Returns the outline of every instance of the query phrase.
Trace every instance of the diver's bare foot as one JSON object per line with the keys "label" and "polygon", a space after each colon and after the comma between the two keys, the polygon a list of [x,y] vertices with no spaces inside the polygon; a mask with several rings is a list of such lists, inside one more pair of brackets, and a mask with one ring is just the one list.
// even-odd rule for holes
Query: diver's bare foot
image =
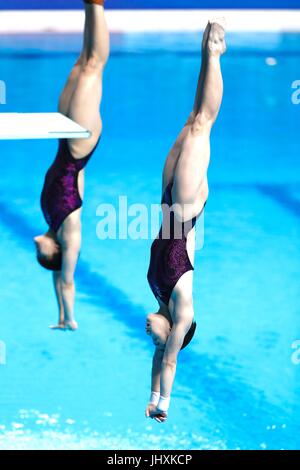
{"label": "diver's bare foot", "polygon": [[69,322],[65,322],[65,328],[66,330],[75,331],[78,329],[78,325],[76,321],[67,321]]}
{"label": "diver's bare foot", "polygon": [[226,22],[225,18],[217,18],[210,20],[210,30],[208,35],[207,44],[207,50],[209,54],[218,56],[224,54],[226,51],[225,33],[226,29]]}

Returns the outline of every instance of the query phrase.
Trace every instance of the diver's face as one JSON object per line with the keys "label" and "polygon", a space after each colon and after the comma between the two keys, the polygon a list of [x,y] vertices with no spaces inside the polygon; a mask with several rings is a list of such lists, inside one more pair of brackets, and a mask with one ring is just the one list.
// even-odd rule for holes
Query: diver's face
{"label": "diver's face", "polygon": [[54,255],[59,253],[60,249],[59,245],[56,243],[54,239],[46,235],[40,235],[42,236],[35,237],[34,240],[37,252],[38,255],[43,257],[45,258],[49,258],[51,259]]}
{"label": "diver's face", "polygon": [[154,344],[158,349],[163,350],[165,349],[166,343],[171,330],[169,321],[161,314],[150,314],[147,318],[146,327],[146,331],[148,335],[150,335]]}

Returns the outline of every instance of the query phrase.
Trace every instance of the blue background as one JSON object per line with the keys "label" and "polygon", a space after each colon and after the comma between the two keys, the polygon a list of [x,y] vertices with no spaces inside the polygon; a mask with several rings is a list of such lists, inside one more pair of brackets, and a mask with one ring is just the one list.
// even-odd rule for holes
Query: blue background
{"label": "blue background", "polygon": [[[233,0],[150,0],[107,0],[106,4],[107,8],[194,8],[300,8],[300,0],[245,0],[243,1]],[[82,0],[23,0],[0,0],[0,9],[51,9],[82,8]]]}
{"label": "blue background", "polygon": [[[291,103],[292,82],[299,78],[300,34],[228,33],[228,52],[222,60],[225,90],[221,112],[212,134],[212,154],[209,172],[210,195],[205,211],[205,246],[197,252],[194,291],[195,310],[198,328],[193,342],[180,356],[168,424],[161,426],[144,418],[144,407],[149,394],[152,345],[144,330],[146,314],[154,311],[156,304],[146,279],[152,240],[99,240],[96,236],[98,204],[109,203],[118,209],[118,195],[127,195],[129,204],[142,203],[148,207],[160,201],[161,175],[166,155],[191,109],[200,66],[200,34],[176,34],[111,34],[111,57],[105,71],[102,113],[104,126],[103,139],[86,170],[82,251],[76,275],[77,290],[76,315],[81,329],[73,335],[50,331],[47,326],[56,320],[57,311],[50,276],[35,263],[32,237],[47,229],[40,211],[39,198],[45,172],[52,162],[57,148],[56,141],[1,141],[0,204],[0,339],[7,344],[7,365],[0,368],[0,449],[235,449],[300,449],[300,367],[291,362],[293,340],[299,339],[300,193],[299,123],[300,107]],[[5,111],[39,112],[56,110],[58,96],[83,44],[81,35],[53,34],[0,35],[0,77],[8,84]]]}

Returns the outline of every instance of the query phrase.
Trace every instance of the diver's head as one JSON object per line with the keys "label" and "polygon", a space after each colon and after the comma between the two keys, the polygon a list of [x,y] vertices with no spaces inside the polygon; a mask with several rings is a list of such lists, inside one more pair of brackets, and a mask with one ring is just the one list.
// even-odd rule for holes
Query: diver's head
{"label": "diver's head", "polygon": [[[168,320],[164,315],[158,313],[147,315],[146,330],[147,334],[151,336],[154,344],[158,348],[156,349],[164,350],[169,336],[171,331],[172,326]],[[193,322],[187,334],[186,335],[181,349],[184,349],[191,341],[195,333],[196,327],[196,322]]]}
{"label": "diver's head", "polygon": [[37,260],[41,266],[48,270],[55,271],[60,271],[62,266],[62,255],[61,248],[55,236],[48,231],[46,234],[38,236],[34,238],[34,242],[36,247]]}

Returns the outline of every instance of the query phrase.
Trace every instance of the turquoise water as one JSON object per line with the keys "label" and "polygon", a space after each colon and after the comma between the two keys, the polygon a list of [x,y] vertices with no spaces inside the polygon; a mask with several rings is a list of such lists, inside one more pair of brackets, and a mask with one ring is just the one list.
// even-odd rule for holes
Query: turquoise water
{"label": "turquoise water", "polygon": [[[191,109],[199,66],[200,35],[177,35],[116,35],[112,37],[112,55],[105,74],[103,108],[104,130],[103,139],[86,172],[86,194],[83,215],[83,249],[77,273],[78,297],[76,307],[80,330],[74,334],[49,331],[48,326],[56,320],[56,306],[49,275],[35,263],[31,238],[46,228],[40,212],[39,197],[44,175],[55,154],[57,143],[53,141],[1,142],[0,203],[0,304],[1,308],[0,339],[7,344],[7,364],[0,366],[0,448],[56,449],[299,449],[300,389],[300,366],[292,363],[292,343],[300,338],[299,303],[300,230],[299,129],[300,106],[291,105],[292,81],[299,79],[300,35],[229,35],[229,51],[223,62],[225,93],[222,110],[212,136],[212,160],[209,172],[210,196],[205,213],[205,246],[196,256],[195,308],[198,325],[197,335],[190,347],[181,354],[168,424],[161,426],[144,418],[144,409],[148,397],[152,347],[144,332],[145,314],[157,308],[146,281],[151,240],[99,240],[96,235],[98,205],[102,203],[118,204],[118,195],[127,195],[129,203],[156,203],[160,201],[161,173],[165,156]],[[51,35],[0,37],[0,78],[7,84],[7,103],[0,111],[55,111],[60,90],[80,48],[80,36]]]}

